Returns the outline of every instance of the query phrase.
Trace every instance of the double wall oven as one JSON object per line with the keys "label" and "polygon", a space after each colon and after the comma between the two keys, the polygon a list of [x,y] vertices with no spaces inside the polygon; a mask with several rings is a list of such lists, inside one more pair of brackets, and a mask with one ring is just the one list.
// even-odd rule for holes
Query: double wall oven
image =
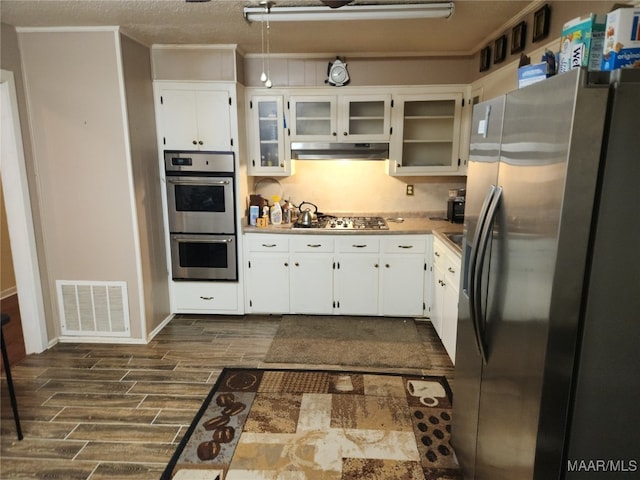
{"label": "double wall oven", "polygon": [[238,277],[237,268],[237,237],[235,207],[234,152],[180,151],[164,151],[164,157],[166,180],[168,224],[169,228],[172,275],[173,280],[223,280],[236,281]]}

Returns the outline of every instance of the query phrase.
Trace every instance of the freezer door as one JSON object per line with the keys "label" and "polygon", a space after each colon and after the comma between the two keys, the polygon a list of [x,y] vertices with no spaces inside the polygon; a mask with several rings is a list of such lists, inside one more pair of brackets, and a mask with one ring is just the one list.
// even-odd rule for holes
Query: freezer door
{"label": "freezer door", "polygon": [[476,333],[470,313],[469,295],[469,268],[472,260],[471,255],[477,253],[474,244],[480,231],[479,226],[486,214],[488,195],[492,187],[497,183],[505,97],[502,96],[475,106],[473,111],[466,197],[462,268],[463,274],[460,291],[458,321],[452,427],[452,442],[462,469],[466,478],[474,478],[480,383],[482,368],[482,361],[478,348]]}
{"label": "freezer door", "polygon": [[[638,476],[638,447],[640,443],[640,378],[637,367],[640,363],[640,320],[640,256],[637,249],[640,244],[640,222],[637,221],[640,204],[635,193],[630,197],[629,192],[636,192],[640,183],[640,138],[637,127],[637,117],[640,106],[640,71],[633,69],[622,69],[617,72],[623,80],[616,86],[612,104],[606,155],[599,192],[597,228],[593,236],[588,293],[585,308],[579,367],[576,372],[575,391],[568,456],[566,460],[567,480],[577,480],[587,476],[594,479],[627,479]],[[607,471],[586,474],[575,466],[594,460],[610,460]],[[629,206],[635,204],[632,210],[636,220],[629,221]]]}
{"label": "freezer door", "polygon": [[[554,474],[546,476],[536,472],[535,460],[538,448],[561,452],[575,342],[575,330],[579,317],[586,256],[606,107],[607,89],[582,88],[582,72],[575,70],[509,94],[506,101],[498,184],[503,190],[492,233],[486,313],[480,327],[486,349],[486,363],[483,367],[478,424],[476,478],[484,480],[523,480],[559,478]],[[541,399],[544,389],[550,401],[542,408]],[[543,425],[544,435],[539,433],[539,422]]]}

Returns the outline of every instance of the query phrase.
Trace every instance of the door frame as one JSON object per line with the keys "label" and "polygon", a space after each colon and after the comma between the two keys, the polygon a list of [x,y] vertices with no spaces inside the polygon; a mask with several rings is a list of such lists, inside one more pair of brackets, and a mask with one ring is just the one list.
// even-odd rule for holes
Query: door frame
{"label": "door frame", "polygon": [[7,216],[7,222],[12,249],[12,253],[26,353],[39,353],[48,348],[48,337],[45,320],[44,305],[32,213],[27,178],[14,75],[12,71],[0,70],[1,146],[0,169]]}

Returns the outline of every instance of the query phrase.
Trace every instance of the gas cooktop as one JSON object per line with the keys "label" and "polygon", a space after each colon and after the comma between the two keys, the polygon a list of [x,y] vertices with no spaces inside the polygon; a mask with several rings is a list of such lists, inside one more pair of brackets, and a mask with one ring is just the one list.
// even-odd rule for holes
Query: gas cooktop
{"label": "gas cooktop", "polygon": [[336,230],[388,230],[389,228],[384,218],[380,217],[359,216],[341,217],[325,216],[308,226],[294,224],[293,228],[329,229]]}

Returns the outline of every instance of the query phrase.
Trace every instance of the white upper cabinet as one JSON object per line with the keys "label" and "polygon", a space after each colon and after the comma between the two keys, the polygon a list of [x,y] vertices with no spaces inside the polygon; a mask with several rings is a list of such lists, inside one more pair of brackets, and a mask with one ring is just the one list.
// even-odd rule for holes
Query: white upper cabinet
{"label": "white upper cabinet", "polygon": [[207,86],[188,84],[179,85],[174,84],[160,86],[157,93],[158,97],[157,101],[160,129],[159,136],[162,149],[167,150],[209,150],[228,151],[232,149],[231,115],[230,95],[227,89],[218,90],[213,86]]}
{"label": "white upper cabinet", "polygon": [[357,95],[292,95],[289,99],[289,108],[291,120],[291,141],[340,142],[364,142],[389,141],[390,127],[391,94],[359,94]]}
{"label": "white upper cabinet", "polygon": [[337,97],[333,96],[313,96],[309,95],[297,96],[294,95],[289,98],[289,107],[291,123],[290,132],[292,139],[296,141],[337,141],[337,136],[338,125],[337,118]]}
{"label": "white upper cabinet", "polygon": [[248,164],[248,175],[287,176],[292,174],[289,144],[286,126],[286,119],[284,109],[284,97],[280,95],[256,95],[250,97],[248,104],[248,116],[249,122],[248,137],[250,157]]}
{"label": "white upper cabinet", "polygon": [[341,97],[339,117],[339,133],[343,140],[351,142],[366,141],[389,141],[391,120],[391,94],[387,95],[345,95]]}
{"label": "white upper cabinet", "polygon": [[392,118],[393,134],[390,146],[389,175],[398,176],[441,174],[457,174],[459,168],[460,130],[462,114],[462,92],[458,93],[410,94],[394,95],[393,120]]}

